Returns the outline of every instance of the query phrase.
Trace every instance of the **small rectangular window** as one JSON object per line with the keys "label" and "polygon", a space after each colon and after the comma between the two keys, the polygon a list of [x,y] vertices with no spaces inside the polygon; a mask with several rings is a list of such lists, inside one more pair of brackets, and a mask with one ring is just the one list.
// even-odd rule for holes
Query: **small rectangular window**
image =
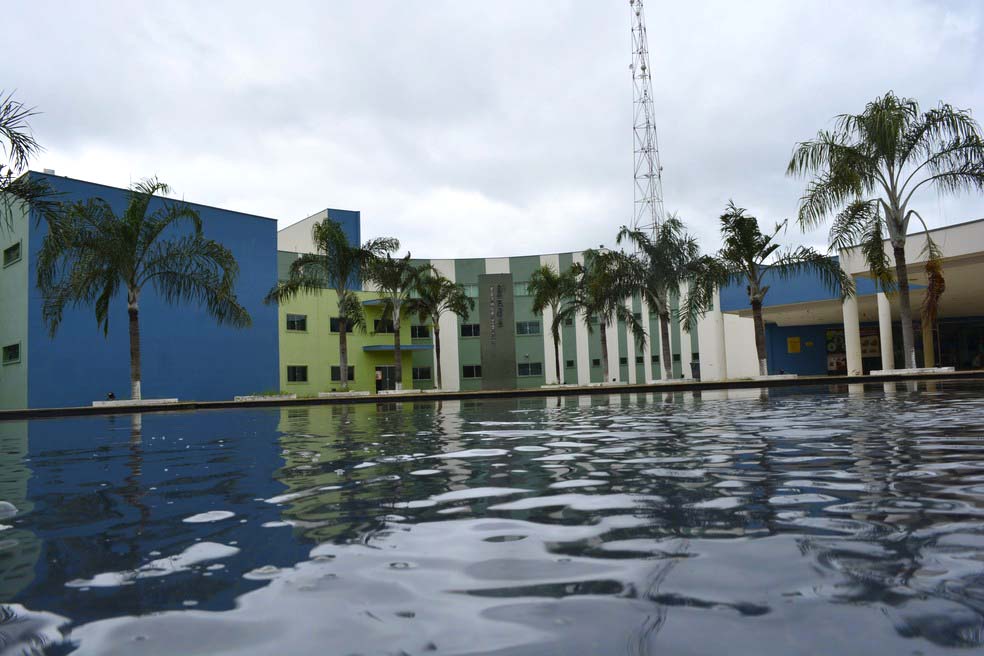
{"label": "small rectangular window", "polygon": [[411,339],[426,339],[430,338],[430,327],[426,325],[411,325]]}
{"label": "small rectangular window", "polygon": [[651,356],[651,362],[655,364],[660,362],[660,356],[656,354],[655,354]]}
{"label": "small rectangular window", "polygon": [[691,361],[695,362],[699,362],[700,356],[699,352],[693,352],[691,355]]}
{"label": "small rectangular window", "polygon": [[294,314],[286,314],[286,329],[289,331],[306,331],[306,315]]}
{"label": "small rectangular window", "polygon": [[529,281],[523,281],[521,282],[514,282],[514,296],[518,297],[522,297],[529,296],[528,287]]}
{"label": "small rectangular window", "polygon": [[641,312],[634,312],[633,315],[636,320],[641,322],[642,318],[642,316]]}
{"label": "small rectangular window", "polygon": [[[330,320],[330,332],[337,333],[339,332],[340,322],[340,317],[331,317]],[[353,333],[353,328],[351,322],[347,322],[346,327],[346,333]]]}
{"label": "small rectangular window", "polygon": [[[330,366],[330,377],[332,382],[341,382],[341,371],[340,366]],[[348,371],[347,381],[354,381],[355,377],[355,368],[352,364],[347,367]]]}
{"label": "small rectangular window", "polygon": [[597,325],[598,323],[598,317],[595,315],[593,315],[589,317],[589,319],[588,323],[591,325]]}
{"label": "small rectangular window", "polygon": [[21,251],[21,243],[20,241],[3,250],[3,266],[5,267],[20,261],[22,256]]}
{"label": "small rectangular window", "polygon": [[394,322],[390,319],[375,319],[373,322],[373,331],[376,333],[394,333]]}
{"label": "small rectangular window", "polygon": [[431,366],[427,366],[423,367],[412,367],[412,380],[417,381],[428,381],[432,379],[431,370]]}
{"label": "small rectangular window", "polygon": [[462,378],[481,378],[481,365],[464,365],[462,368]]}
{"label": "small rectangular window", "polygon": [[601,363],[600,359],[596,358],[591,360],[592,366],[593,367],[600,367]]}
{"label": "small rectangular window", "polygon": [[627,365],[628,363],[628,358],[626,357],[620,357],[619,360],[619,364],[622,365]]}
{"label": "small rectangular window", "polygon": [[478,298],[479,294],[479,288],[477,284],[466,284],[461,286],[464,288],[465,295],[470,298]]}
{"label": "small rectangular window", "polygon": [[524,321],[516,323],[516,335],[538,335],[541,333],[539,321]]}
{"label": "small rectangular window", "polygon": [[518,363],[518,375],[522,377],[529,376],[543,376],[542,363],[536,362],[529,363]]}
{"label": "small rectangular window", "polygon": [[567,326],[572,326],[574,325],[574,321],[573,317],[569,317],[564,320],[564,325]]}
{"label": "small rectangular window", "polygon": [[287,382],[308,382],[308,370],[307,366],[287,365]]}
{"label": "small rectangular window", "polygon": [[636,356],[636,364],[644,364],[644,356]]}
{"label": "small rectangular window", "polygon": [[566,360],[566,368],[575,368],[575,360]]}
{"label": "small rectangular window", "polygon": [[680,354],[673,354],[672,358],[673,362],[680,362]]}
{"label": "small rectangular window", "polygon": [[460,334],[461,332],[461,337],[480,337],[480,324],[462,324]]}
{"label": "small rectangular window", "polygon": [[5,365],[20,362],[21,357],[20,354],[20,343],[3,346],[2,353],[2,363]]}

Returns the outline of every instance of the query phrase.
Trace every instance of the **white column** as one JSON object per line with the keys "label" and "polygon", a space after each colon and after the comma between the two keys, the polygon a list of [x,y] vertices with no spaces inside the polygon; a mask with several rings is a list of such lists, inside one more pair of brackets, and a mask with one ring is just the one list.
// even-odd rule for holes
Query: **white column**
{"label": "white column", "polygon": [[862,366],[858,304],[856,297],[853,296],[845,299],[842,303],[847,364],[847,371],[849,375],[862,375],[863,371]]}
{"label": "white column", "polygon": [[697,325],[701,372],[702,378],[706,380],[726,380],[728,376],[727,353],[723,313],[721,309],[719,292],[715,290],[713,298],[713,308],[699,319]]}
{"label": "white column", "polygon": [[[449,311],[441,316],[439,323],[442,338],[441,353],[442,389],[450,391],[460,391],[460,371],[458,331],[458,317]],[[455,279],[455,265],[454,260],[431,260],[431,263],[440,274],[454,283]],[[436,385],[436,364],[433,374]]]}
{"label": "white column", "polygon": [[[578,313],[575,319],[575,335],[577,378],[578,385],[586,385],[590,383],[590,365],[589,336],[588,327],[582,314]],[[584,257],[583,253],[574,253],[572,258],[574,263],[584,265]]]}
{"label": "white column", "polygon": [[[565,381],[566,363],[564,359],[563,340],[563,326],[560,330],[560,338],[558,345],[560,356],[560,380],[557,380],[556,369],[555,365],[553,336],[550,328],[553,321],[553,313],[550,307],[546,307],[542,316],[543,324],[544,364],[545,384],[563,383]],[[559,258],[557,254],[540,255],[540,264],[552,267],[555,271],[560,272]]]}
{"label": "white column", "polygon": [[[681,315],[680,320],[680,359],[683,379],[692,379],[692,374],[690,365],[692,353],[691,338],[690,333],[684,329],[684,319]],[[680,295],[678,308],[682,310],[686,302],[689,291],[687,288],[683,288]]]}
{"label": "white column", "polygon": [[620,374],[619,353],[618,325],[617,320],[606,325],[606,332],[608,359],[609,365],[608,380],[605,382],[621,382]]}
{"label": "white column", "polygon": [[[637,381],[637,375],[636,354],[638,350],[638,345],[630,325],[626,322],[626,331],[627,353],[628,366],[627,370],[628,374],[628,382],[635,385]],[[626,309],[633,313],[633,302],[631,298],[625,302]]]}
{"label": "white column", "polygon": [[890,302],[886,294],[880,292],[876,294],[879,326],[881,357],[881,368],[884,370],[895,369],[891,307]]}
{"label": "white column", "polygon": [[650,317],[648,305],[645,299],[641,299],[641,307],[642,323],[647,333],[643,347],[644,369],[644,380],[647,384],[653,382],[652,367],[652,360],[653,344],[657,338],[651,329]]}

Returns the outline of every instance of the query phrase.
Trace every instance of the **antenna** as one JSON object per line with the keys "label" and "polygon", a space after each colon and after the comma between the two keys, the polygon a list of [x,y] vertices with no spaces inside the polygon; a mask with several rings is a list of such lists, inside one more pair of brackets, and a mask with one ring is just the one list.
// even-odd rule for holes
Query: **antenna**
{"label": "antenna", "polygon": [[632,17],[632,62],[629,66],[633,76],[634,112],[633,128],[634,134],[634,208],[632,224],[633,229],[653,233],[664,220],[664,212],[661,175],[662,171],[660,161],[656,131],[647,35],[643,0],[629,0]]}

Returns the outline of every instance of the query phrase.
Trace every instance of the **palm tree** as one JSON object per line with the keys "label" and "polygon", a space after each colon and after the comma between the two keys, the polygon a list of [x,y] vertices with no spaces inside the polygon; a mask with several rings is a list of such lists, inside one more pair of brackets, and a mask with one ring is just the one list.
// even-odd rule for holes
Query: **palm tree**
{"label": "palm tree", "polygon": [[647,335],[641,323],[631,310],[625,306],[625,301],[640,289],[642,277],[639,266],[631,257],[619,251],[588,249],[584,254],[584,264],[575,266],[578,278],[575,296],[575,306],[584,316],[589,332],[593,332],[592,317],[598,317],[604,378],[607,383],[610,379],[610,365],[608,357],[607,324],[623,320],[629,328],[637,341],[641,343]]}
{"label": "palm tree", "polygon": [[[934,188],[940,195],[975,189],[984,192],[984,143],[979,126],[969,112],[944,104],[923,113],[915,100],[898,97],[890,91],[866,105],[862,114],[840,114],[832,131],[820,131],[815,139],[797,144],[786,173],[814,176],[801,200],[798,219],[804,229],[817,226],[837,212],[830,233],[831,246],[838,249],[859,243],[875,278],[884,284],[892,278],[882,244],[886,234],[892,245],[895,262],[894,279],[898,286],[905,361],[905,367],[915,367],[915,353],[907,267],[904,248],[910,221],[914,217],[926,227],[921,215],[909,205],[919,188]],[[939,253],[929,236],[927,227],[928,259],[930,266],[938,265]]]}
{"label": "palm tree", "polygon": [[532,313],[542,315],[548,307],[551,312],[551,322],[550,329],[553,340],[555,360],[556,379],[559,385],[564,383],[560,363],[560,329],[564,322],[576,313],[577,307],[574,302],[577,279],[576,270],[571,268],[560,274],[549,265],[542,265],[531,274],[527,287],[528,292],[533,299]]}
{"label": "palm tree", "polygon": [[389,317],[393,325],[394,342],[395,390],[402,390],[402,372],[400,324],[403,305],[407,304],[416,288],[418,279],[423,271],[429,265],[413,265],[410,260],[410,252],[404,258],[393,259],[388,253],[383,257],[373,259],[368,266],[367,279],[376,285],[385,302],[383,317]]}
{"label": "palm tree", "polygon": [[371,240],[361,246],[350,244],[340,224],[329,217],[313,225],[312,238],[317,252],[302,254],[291,263],[287,280],[279,282],[265,297],[265,303],[286,302],[300,294],[319,294],[328,288],[335,291],[338,305],[339,359],[341,390],[348,391],[348,361],[347,334],[351,328],[364,325],[364,314],[356,293],[351,288],[353,282],[365,279],[367,270],[372,261],[398,248],[400,242],[394,238],[384,237]]}
{"label": "palm tree", "polygon": [[30,208],[37,210],[47,217],[53,215],[59,206],[53,199],[51,189],[43,180],[34,179],[29,175],[20,175],[28,170],[29,160],[41,152],[42,148],[33,135],[28,120],[38,114],[35,110],[14,99],[12,93],[5,94],[0,90],[0,151],[6,158],[6,162],[0,162],[0,223],[0,229],[12,230],[13,210],[16,203],[24,203]]}
{"label": "palm tree", "polygon": [[468,297],[463,286],[454,282],[439,274],[432,266],[423,271],[416,284],[416,294],[413,300],[413,308],[421,321],[429,320],[432,326],[434,340],[437,390],[442,388],[440,326],[439,321],[444,312],[451,312],[461,318],[466,318],[475,305],[474,299]]}
{"label": "palm tree", "polygon": [[767,272],[784,281],[804,272],[814,272],[828,288],[845,296],[854,295],[854,283],[835,259],[804,246],[779,252],[780,244],[775,241],[778,234],[785,229],[787,221],[780,222],[770,234],[761,233],[756,217],[745,214],[746,210],[729,201],[726,211],[720,218],[724,245],[715,258],[704,265],[701,275],[719,286],[744,282],[753,313],[756,349],[760,375],[768,375],[767,359],[765,347],[765,327],[762,312],[763,301],[771,286],[762,283]]}
{"label": "palm tree", "polygon": [[[184,203],[165,200],[152,212],[150,205],[155,196],[169,194],[169,187],[154,177],[132,185],[125,211],[119,217],[105,200],[98,198],[72,204],[63,213],[48,218],[48,231],[39,250],[37,280],[43,299],[42,317],[54,337],[66,306],[94,305],[96,320],[107,335],[110,303],[122,288],[126,292],[129,323],[131,399],[141,399],[141,356],[139,314],[140,296],[149,283],[167,303],[198,302],[220,324],[244,327],[251,326],[251,317],[235,296],[235,284],[239,269],[231,252],[222,245],[205,237],[198,212]],[[184,225],[190,227],[190,232],[174,233]]]}
{"label": "palm tree", "polygon": [[691,332],[698,317],[708,309],[714,288],[714,278],[705,274],[707,260],[700,255],[699,245],[694,237],[686,233],[684,224],[676,215],[672,214],[656,228],[651,236],[639,230],[631,230],[623,226],[617,236],[618,244],[625,240],[631,241],[638,249],[644,278],[641,292],[648,305],[654,309],[659,319],[661,336],[661,356],[665,379],[673,378],[670,343],[671,297],[681,298],[681,288],[689,290],[684,306],[678,311],[684,318],[684,328]]}

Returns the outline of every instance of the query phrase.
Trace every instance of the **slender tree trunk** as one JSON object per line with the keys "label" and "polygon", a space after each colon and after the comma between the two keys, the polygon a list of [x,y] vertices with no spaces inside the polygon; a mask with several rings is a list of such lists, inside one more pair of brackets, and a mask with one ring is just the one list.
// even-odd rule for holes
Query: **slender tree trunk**
{"label": "slender tree trunk", "polygon": [[402,382],[402,361],[401,346],[400,323],[400,307],[398,303],[393,307],[394,341],[394,355],[395,377],[395,389],[399,391],[403,389]]}
{"label": "slender tree trunk", "polygon": [[340,315],[338,324],[339,326],[339,358],[341,391],[348,391],[348,363],[347,340],[347,319]]}
{"label": "slender tree trunk", "polygon": [[755,335],[755,341],[757,356],[759,364],[759,373],[762,377],[768,375],[764,319],[762,313],[762,301],[752,301],[753,318]]}
{"label": "slender tree trunk", "polygon": [[141,355],[140,342],[139,315],[137,300],[135,294],[131,293],[128,300],[129,330],[130,364],[131,399],[136,400],[141,400]]}
{"label": "slender tree trunk", "polygon": [[670,340],[669,313],[660,313],[659,318],[661,337],[661,357],[664,373],[664,379],[669,380],[673,378],[672,363],[672,358]]}
{"label": "slender tree trunk", "polygon": [[440,330],[436,321],[434,322],[433,329],[434,335],[435,357],[436,379],[437,385],[437,389],[442,389],[441,351],[440,340]]}
{"label": "slender tree trunk", "polygon": [[606,324],[606,319],[602,317],[599,317],[600,337],[604,378],[604,382],[609,382],[609,366],[607,333]]}
{"label": "slender tree trunk", "polygon": [[914,341],[913,322],[911,307],[909,285],[905,255],[904,244],[900,246],[893,244],[900,305],[900,319],[902,331],[905,368],[916,368]]}

